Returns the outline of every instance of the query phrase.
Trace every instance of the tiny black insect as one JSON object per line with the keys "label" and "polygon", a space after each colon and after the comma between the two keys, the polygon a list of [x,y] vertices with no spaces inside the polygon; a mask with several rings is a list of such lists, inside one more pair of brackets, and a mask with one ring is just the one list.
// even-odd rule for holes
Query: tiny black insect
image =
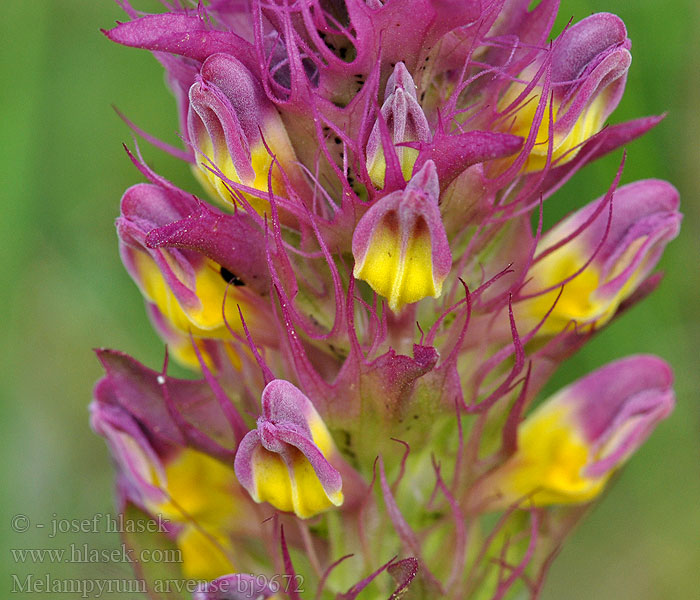
{"label": "tiny black insect", "polygon": [[222,266],[220,270],[220,273],[225,282],[232,284],[234,286],[243,286],[246,284],[239,277],[224,267]]}

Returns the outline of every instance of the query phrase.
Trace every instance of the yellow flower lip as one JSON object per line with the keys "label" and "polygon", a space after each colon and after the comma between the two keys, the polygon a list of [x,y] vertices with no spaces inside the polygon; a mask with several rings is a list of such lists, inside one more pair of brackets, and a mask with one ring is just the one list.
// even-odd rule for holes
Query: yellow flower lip
{"label": "yellow flower lip", "polygon": [[[521,73],[518,81],[510,83],[498,104],[498,111],[503,115],[502,128],[512,134],[531,139],[529,153],[522,168],[525,173],[543,170],[550,159],[553,166],[560,166],[575,158],[583,144],[602,129],[606,121],[618,105],[625,87],[627,74],[631,62],[630,45],[623,22],[613,15],[598,13],[566,29],[553,43],[552,48]],[[526,84],[536,77],[542,78],[536,85]],[[542,83],[545,70],[550,83]]]}
{"label": "yellow flower lip", "polygon": [[[611,320],[619,308],[644,282],[657,263],[666,244],[677,235],[682,217],[678,210],[678,193],[673,186],[658,180],[646,180],[626,185],[616,190],[614,197],[600,198],[570,215],[544,235],[538,243],[536,259],[529,269],[521,300],[516,302],[515,311],[520,321],[535,327],[549,314],[539,327],[538,335],[552,335],[560,332],[572,321],[579,330],[601,327]],[[612,201],[612,213],[604,208]]]}
{"label": "yellow flower lip", "polygon": [[524,508],[557,504],[576,504],[588,502],[598,496],[616,469],[622,465],[651,432],[656,424],[670,413],[674,403],[671,371],[663,361],[651,356],[638,355],[615,361],[573,383],[543,402],[518,426],[516,451],[502,464],[482,479],[472,491],[469,501],[472,511],[496,510],[519,504]]}
{"label": "yellow flower lip", "polygon": [[294,513],[299,517],[306,519],[343,503],[342,477],[330,461],[338,459],[337,451],[328,430],[309,399],[296,387],[284,380],[274,380],[265,387],[262,398],[262,414],[257,423],[257,429],[249,432],[243,439],[236,454],[234,467],[237,477],[257,503],[267,502],[279,510]]}
{"label": "yellow flower lip", "polygon": [[391,193],[377,201],[360,219],[353,235],[354,277],[366,281],[376,293],[386,298],[392,311],[398,312],[407,304],[416,302],[428,297],[437,297],[441,295],[443,283],[452,265],[451,253],[438,208],[439,185],[435,166],[432,161],[427,161],[423,167],[412,179],[404,190]]}
{"label": "yellow flower lip", "polygon": [[202,66],[200,76],[189,89],[188,134],[194,146],[196,162],[194,173],[202,185],[213,197],[227,204],[237,203],[231,190],[240,184],[249,190],[238,190],[253,210],[260,214],[269,213],[268,192],[281,196],[285,190],[284,179],[276,162],[283,168],[294,183],[301,185],[302,180],[295,164],[295,154],[280,116],[265,95],[259,82],[245,66],[232,55],[217,53],[207,58]]}

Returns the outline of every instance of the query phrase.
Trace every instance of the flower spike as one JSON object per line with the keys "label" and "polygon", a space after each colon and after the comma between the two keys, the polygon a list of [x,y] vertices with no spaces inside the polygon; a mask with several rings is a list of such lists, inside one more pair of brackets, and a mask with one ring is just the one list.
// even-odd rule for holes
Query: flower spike
{"label": "flower spike", "polygon": [[[116,462],[120,511],[128,518],[167,514],[174,522],[158,543],[181,549],[182,565],[168,565],[167,577],[209,578],[191,583],[195,600],[410,598],[508,599],[539,594],[549,563],[585,507],[571,506],[592,501],[674,404],[670,371],[663,361],[646,355],[623,359],[586,376],[531,411],[530,403],[561,363],[608,323],[651,291],[661,279],[654,267],[681,224],[677,191],[665,182],[649,179],[618,188],[624,162],[604,197],[584,207],[568,183],[586,165],[639,137],[661,120],[654,117],[607,125],[625,87],[631,57],[626,28],[618,17],[602,12],[553,33],[560,0],[164,0],[165,15],[145,15],[119,0],[130,20],[105,33],[111,40],[153,52],[174,95],[184,151],[132,127],[138,135],[191,167],[218,208],[167,182],[138,156],[128,155],[147,182],[126,191],[117,225],[123,262],[145,297],[149,316],[172,356],[202,372],[198,381],[170,378],[167,363],[156,372],[113,350],[97,352],[107,374],[94,391],[93,427],[105,437]],[[547,229],[554,195],[571,193],[572,215]],[[149,597],[163,597],[163,574],[143,568]],[[482,512],[504,509],[502,518],[483,518]]]}

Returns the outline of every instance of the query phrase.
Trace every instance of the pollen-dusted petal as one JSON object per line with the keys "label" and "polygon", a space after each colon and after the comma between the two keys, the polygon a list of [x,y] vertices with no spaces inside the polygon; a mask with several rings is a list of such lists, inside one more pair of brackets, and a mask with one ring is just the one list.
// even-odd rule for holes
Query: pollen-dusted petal
{"label": "pollen-dusted petal", "polygon": [[439,188],[434,162],[429,161],[414,177],[404,191],[397,191],[382,198],[371,207],[359,221],[353,236],[353,254],[355,258],[354,277],[366,281],[376,293],[386,298],[392,311],[399,311],[404,305],[416,302],[428,296],[439,297],[442,291],[442,285],[451,267],[451,253],[437,203]]}

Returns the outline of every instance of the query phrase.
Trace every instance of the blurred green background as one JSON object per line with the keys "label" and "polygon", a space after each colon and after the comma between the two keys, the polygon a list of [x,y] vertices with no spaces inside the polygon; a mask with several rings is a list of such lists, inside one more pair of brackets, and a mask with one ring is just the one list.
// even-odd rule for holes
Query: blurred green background
{"label": "blurred green background", "polygon": [[[148,324],[139,294],[120,264],[113,225],[123,189],[142,180],[125,155],[120,142],[132,143],[130,132],[110,108],[113,103],[137,123],[168,142],[177,143],[175,104],[164,86],[161,68],[147,52],[117,47],[98,32],[124,16],[112,0],[4,0],[0,31],[2,82],[0,98],[2,131],[1,304],[3,308],[1,374],[2,514],[0,537],[5,548],[65,547],[70,544],[116,549],[120,540],[104,533],[71,533],[48,538],[49,532],[32,526],[25,534],[11,531],[11,516],[22,514],[49,527],[52,518],[86,518],[112,510],[112,472],[105,445],[89,430],[87,409],[93,384],[102,373],[90,348],[104,346],[126,350],[154,368],[162,361],[162,348]],[[700,118],[700,11],[691,0],[624,2],[620,0],[564,0],[557,31],[573,16],[576,21],[598,10],[616,12],[625,20],[633,43],[633,61],[626,94],[612,122],[668,111],[668,118],[645,138],[630,145],[623,183],[650,176],[668,179],[680,189],[685,219],[681,236],[669,246],[661,264],[667,275],[658,292],[611,326],[556,374],[554,388],[611,360],[635,352],[655,352],[674,365],[678,406],[629,464],[611,490],[571,538],[552,569],[545,600],[644,600],[697,598],[700,561],[700,378],[698,365],[700,332],[700,208]],[[584,171],[545,207],[550,220],[602,194],[613,179],[620,153]],[[103,565],[21,564],[5,549],[1,589],[11,590],[11,574],[50,573],[57,577],[130,577],[129,565],[116,562]],[[187,168],[143,143],[146,158],[163,176],[195,190]],[[145,10],[159,10],[153,0],[134,3]],[[131,598],[130,593],[102,597]],[[21,597],[52,597],[45,593]]]}

